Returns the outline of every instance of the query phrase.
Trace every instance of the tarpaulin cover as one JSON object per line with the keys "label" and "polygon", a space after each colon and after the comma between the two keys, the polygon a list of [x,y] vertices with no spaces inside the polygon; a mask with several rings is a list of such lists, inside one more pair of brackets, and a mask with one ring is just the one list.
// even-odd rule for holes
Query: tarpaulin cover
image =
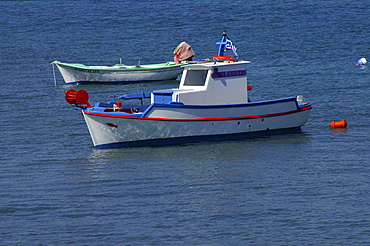
{"label": "tarpaulin cover", "polygon": [[192,60],[193,56],[194,58],[195,53],[190,45],[185,42],[181,42],[174,51],[174,60],[176,64],[180,63],[181,61],[188,60]]}

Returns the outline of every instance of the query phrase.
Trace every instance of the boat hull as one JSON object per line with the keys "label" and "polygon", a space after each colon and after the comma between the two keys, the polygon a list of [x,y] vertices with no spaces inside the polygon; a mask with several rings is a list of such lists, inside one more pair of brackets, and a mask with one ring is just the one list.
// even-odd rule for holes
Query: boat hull
{"label": "boat hull", "polygon": [[[219,107],[221,106],[209,107],[195,106],[189,107],[178,105],[172,107],[169,105],[163,108],[154,106],[147,109],[145,113],[140,117],[116,114],[98,113],[84,111],[84,117],[94,144],[97,148],[106,148],[128,146],[137,146],[180,143],[198,141],[210,141],[250,137],[291,132],[300,129],[307,121],[309,117],[311,109],[311,105],[300,106],[296,103],[295,98],[249,104],[233,105],[227,107]],[[217,111],[225,117],[208,117],[210,111],[217,116]],[[168,118],[160,117],[166,115],[166,112],[177,117]],[[233,115],[229,114],[225,116],[224,112],[234,112]],[[193,109],[191,114],[189,108]],[[173,114],[173,112],[178,112],[178,114]],[[240,111],[244,113],[235,113]],[[178,117],[182,115],[187,117]],[[280,107],[280,111],[276,110]]]}
{"label": "boat hull", "polygon": [[183,69],[180,65],[176,65],[168,62],[169,65],[162,64],[157,66],[153,65],[145,65],[138,67],[133,67],[129,69],[125,68],[113,67],[110,69],[106,68],[104,69],[96,67],[84,67],[80,64],[75,66],[63,63],[54,63],[58,68],[66,84],[81,84],[104,83],[127,83],[149,81],[171,80],[175,79],[182,73]]}

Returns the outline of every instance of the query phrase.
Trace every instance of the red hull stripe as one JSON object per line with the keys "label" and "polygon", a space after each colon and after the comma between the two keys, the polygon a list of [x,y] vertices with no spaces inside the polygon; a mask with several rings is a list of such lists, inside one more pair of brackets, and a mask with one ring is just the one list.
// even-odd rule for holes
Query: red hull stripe
{"label": "red hull stripe", "polygon": [[170,121],[203,121],[232,120],[262,118],[278,116],[285,115],[293,114],[299,112],[312,109],[312,106],[307,106],[296,110],[280,113],[261,115],[250,116],[234,117],[210,118],[204,118],[184,119],[172,119],[166,118],[142,117],[124,116],[118,115],[104,114],[100,113],[84,112],[85,114],[90,115],[103,117],[116,118],[136,119],[145,120],[149,120]]}

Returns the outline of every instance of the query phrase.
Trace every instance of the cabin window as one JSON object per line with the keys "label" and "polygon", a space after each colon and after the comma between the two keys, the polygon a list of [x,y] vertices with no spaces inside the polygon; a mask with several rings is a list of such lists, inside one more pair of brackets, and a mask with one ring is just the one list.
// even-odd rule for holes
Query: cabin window
{"label": "cabin window", "polygon": [[209,70],[188,70],[186,74],[186,77],[184,83],[185,86],[204,86],[205,84],[206,79],[208,71]]}

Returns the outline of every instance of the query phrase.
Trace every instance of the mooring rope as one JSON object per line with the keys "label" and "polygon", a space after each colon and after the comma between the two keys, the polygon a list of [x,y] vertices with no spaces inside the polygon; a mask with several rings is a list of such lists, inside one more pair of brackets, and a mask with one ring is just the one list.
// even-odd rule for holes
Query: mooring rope
{"label": "mooring rope", "polygon": [[56,76],[55,71],[54,64],[52,64],[53,73],[54,79],[54,84],[56,87]]}

